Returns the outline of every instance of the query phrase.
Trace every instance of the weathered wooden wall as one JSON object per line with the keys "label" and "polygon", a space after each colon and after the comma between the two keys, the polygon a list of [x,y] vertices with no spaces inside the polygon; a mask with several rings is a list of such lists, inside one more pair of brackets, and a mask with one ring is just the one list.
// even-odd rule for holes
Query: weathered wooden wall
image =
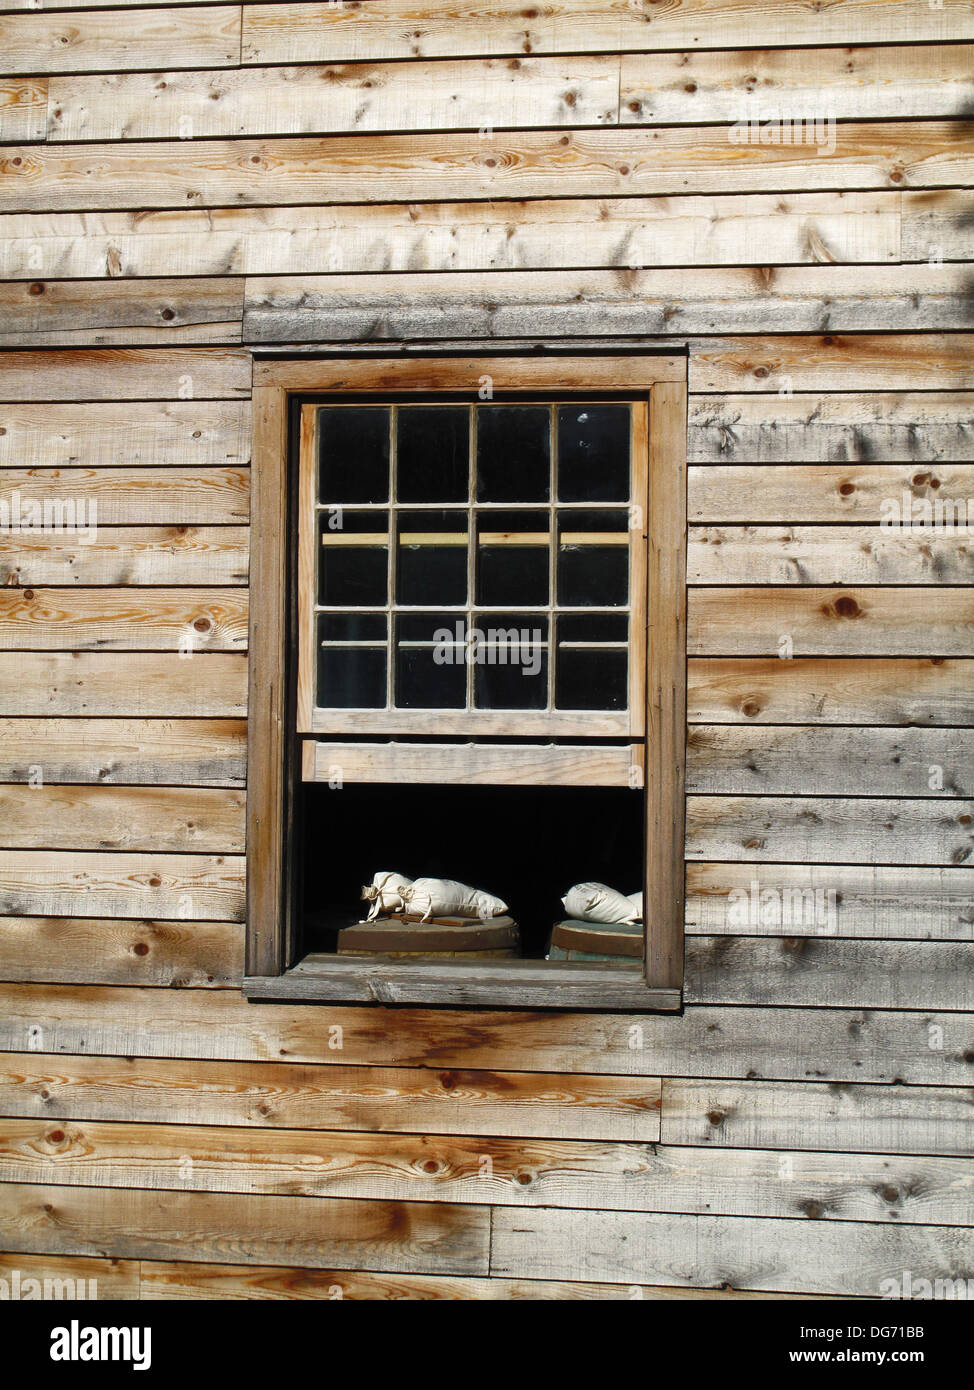
{"label": "weathered wooden wall", "polygon": [[[91,1277],[116,1296],[570,1297],[833,1294],[874,1297],[884,1277],[974,1277],[971,1139],[974,786],[974,543],[961,533],[910,537],[879,528],[884,498],[974,498],[974,269],[974,7],[969,0],[842,0],[820,7],[785,0],[448,5],[441,0],[96,7],[2,0],[0,97],[0,461],[3,497],[98,501],[98,538],[0,533],[0,1249],[0,1268]],[[690,347],[688,1002],[681,1018],[253,1006],[242,999],[250,348],[293,344],[639,334]],[[729,920],[727,893],[752,887],[834,892],[838,932]],[[834,149],[732,143],[730,122],[795,107],[836,118]]]}

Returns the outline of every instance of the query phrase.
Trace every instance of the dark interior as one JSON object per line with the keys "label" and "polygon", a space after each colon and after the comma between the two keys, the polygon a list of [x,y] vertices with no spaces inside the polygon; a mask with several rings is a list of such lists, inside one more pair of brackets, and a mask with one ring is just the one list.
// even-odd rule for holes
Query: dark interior
{"label": "dark interior", "polygon": [[429,876],[454,878],[504,898],[521,929],[522,955],[543,958],[552,925],[566,916],[559,898],[575,883],[597,879],[630,894],[642,887],[644,844],[644,794],[624,788],[482,787],[431,785],[350,785],[334,789],[323,783],[301,783],[298,794],[303,869],[305,950],[334,951],[337,929],[359,920],[367,911],[359,892],[377,870],[393,870],[414,878]]}

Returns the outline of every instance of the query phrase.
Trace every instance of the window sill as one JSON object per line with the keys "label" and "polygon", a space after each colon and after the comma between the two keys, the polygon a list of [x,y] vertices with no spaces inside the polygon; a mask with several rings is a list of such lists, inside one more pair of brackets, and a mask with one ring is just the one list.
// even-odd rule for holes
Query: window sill
{"label": "window sill", "polygon": [[243,991],[250,1001],[280,1000],[460,1007],[464,1006],[542,1009],[580,1009],[601,1011],[678,1012],[682,1005],[680,989],[648,986],[639,964],[547,963],[536,961],[478,962],[475,969],[467,962],[422,961],[408,962],[380,957],[338,958],[333,955],[311,954],[280,976],[246,976]]}

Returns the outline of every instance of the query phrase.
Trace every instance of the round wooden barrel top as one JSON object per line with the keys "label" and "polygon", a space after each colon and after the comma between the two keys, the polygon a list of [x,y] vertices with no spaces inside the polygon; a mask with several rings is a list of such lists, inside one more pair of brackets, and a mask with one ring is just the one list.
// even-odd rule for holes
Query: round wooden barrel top
{"label": "round wooden barrel top", "polygon": [[641,924],[630,925],[593,923],[570,919],[555,924],[552,931],[551,946],[564,951],[578,952],[590,956],[642,958],[643,952],[643,928]]}

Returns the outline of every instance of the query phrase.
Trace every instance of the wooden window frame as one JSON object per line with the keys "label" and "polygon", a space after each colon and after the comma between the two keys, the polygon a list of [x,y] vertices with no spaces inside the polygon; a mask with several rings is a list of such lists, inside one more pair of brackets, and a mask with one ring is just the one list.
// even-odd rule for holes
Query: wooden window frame
{"label": "wooden window frame", "polygon": [[[533,355],[358,358],[260,361],[254,363],[251,534],[247,832],[247,927],[244,993],[250,998],[456,1006],[656,1011],[677,1011],[682,1001],[685,878],[684,859],[686,697],[686,357],[650,355]],[[291,397],[422,392],[468,398],[485,376],[499,396],[527,399],[548,393],[629,392],[649,399],[646,465],[648,544],[633,548],[643,553],[650,600],[646,617],[645,721],[636,718],[630,733],[645,732],[646,870],[645,955],[642,963],[456,962],[340,958],[316,953],[297,960],[298,927],[289,897],[288,833],[294,777],[314,775],[315,749],[304,744],[301,770],[295,764],[296,689],[288,650],[297,629],[284,621],[293,608],[289,530],[295,508],[289,466]],[[549,759],[541,746],[524,781],[575,786],[593,782],[586,760],[601,759],[601,776],[631,750],[614,746],[576,750],[581,756],[570,760],[562,747]],[[439,781],[466,781],[463,745],[443,745]],[[617,784],[618,767],[602,785]]]}

